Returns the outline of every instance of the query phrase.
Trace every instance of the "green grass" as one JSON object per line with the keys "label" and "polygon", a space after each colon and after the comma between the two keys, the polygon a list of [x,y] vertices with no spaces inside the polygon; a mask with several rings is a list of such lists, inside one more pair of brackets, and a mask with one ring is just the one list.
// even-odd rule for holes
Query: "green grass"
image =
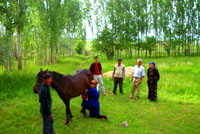
{"label": "green grass", "polygon": [[[56,133],[61,134],[98,134],[102,133],[107,134],[199,134],[200,130],[200,84],[200,61],[199,57],[181,57],[177,58],[173,57],[165,58],[151,59],[149,58],[143,59],[144,65],[147,71],[149,61],[155,61],[160,72],[161,78],[158,84],[158,103],[152,103],[147,100],[147,90],[146,77],[143,82],[141,89],[141,99],[138,101],[128,99],[131,88],[131,81],[129,77],[124,80],[124,95],[111,96],[113,86],[113,82],[111,78],[105,78],[104,82],[108,96],[100,96],[101,113],[109,116],[109,121],[87,118],[83,118],[79,111],[80,111],[81,98],[79,97],[72,99],[71,106],[72,114],[75,116],[68,126],[64,126],[65,118],[65,108],[64,104],[53,89],[51,91],[53,101],[54,127]],[[8,73],[0,73],[0,134],[11,134],[15,133],[24,134],[38,134],[42,133],[42,127],[41,116],[39,109],[38,95],[33,94],[33,87],[36,81],[36,75],[41,67],[33,65],[29,62],[28,68],[21,72],[16,71]],[[75,57],[65,57],[61,59],[61,63],[42,67],[45,69],[54,70],[66,74],[73,74],[83,63],[82,68],[89,68],[90,64],[93,60],[90,56],[87,60],[84,56],[77,56]],[[109,61],[103,55],[100,59],[104,72],[111,71],[116,61]],[[136,64],[136,59],[123,59],[123,63],[127,66],[132,66]],[[128,121],[128,127],[124,128],[120,125],[124,121]]]}

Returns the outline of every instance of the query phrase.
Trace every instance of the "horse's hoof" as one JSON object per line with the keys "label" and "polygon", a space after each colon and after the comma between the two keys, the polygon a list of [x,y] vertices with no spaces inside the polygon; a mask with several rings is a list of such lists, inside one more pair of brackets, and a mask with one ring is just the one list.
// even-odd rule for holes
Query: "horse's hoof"
{"label": "horse's hoof", "polygon": [[70,117],[71,118],[73,118],[72,114]]}
{"label": "horse's hoof", "polygon": [[64,126],[65,125],[66,127],[69,123],[70,122],[65,122]]}
{"label": "horse's hoof", "polygon": [[86,111],[83,111],[81,112],[83,116],[86,116]]}

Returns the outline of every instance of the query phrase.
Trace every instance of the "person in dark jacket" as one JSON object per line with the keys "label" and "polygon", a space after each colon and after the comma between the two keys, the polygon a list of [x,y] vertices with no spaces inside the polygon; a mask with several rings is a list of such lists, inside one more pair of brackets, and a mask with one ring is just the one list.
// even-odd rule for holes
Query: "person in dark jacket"
{"label": "person in dark jacket", "polygon": [[101,90],[104,96],[106,96],[106,93],[104,88],[103,79],[102,67],[100,62],[99,61],[99,57],[97,56],[96,55],[94,59],[95,61],[95,62],[91,64],[89,69],[91,72],[93,76],[94,80],[95,80],[99,83],[97,87],[97,91],[98,90],[100,89],[98,88],[100,84]]}
{"label": "person in dark jacket", "polygon": [[95,118],[102,118],[107,120],[107,116],[105,115],[100,115],[100,111],[99,96],[99,92],[96,87],[98,83],[97,82],[96,80],[92,80],[90,84],[90,89],[88,89],[88,93],[87,91],[86,95],[88,99],[88,100],[83,103],[82,104],[82,105],[84,109],[88,109],[90,111],[90,115],[88,116]]}
{"label": "person in dark jacket", "polygon": [[48,74],[48,73],[44,75],[43,79],[43,83],[41,85],[39,93],[40,110],[41,114],[42,114],[43,122],[43,134],[54,134],[53,123],[53,114],[51,112],[51,106],[52,102],[49,86],[50,86],[52,82],[52,78],[50,74]]}
{"label": "person in dark jacket", "polygon": [[148,72],[147,70],[148,82],[147,80],[149,92],[148,93],[148,99],[152,101],[155,101],[156,103],[157,99],[157,82],[159,81],[160,77],[158,70],[156,68],[156,64],[154,62],[150,62]]}

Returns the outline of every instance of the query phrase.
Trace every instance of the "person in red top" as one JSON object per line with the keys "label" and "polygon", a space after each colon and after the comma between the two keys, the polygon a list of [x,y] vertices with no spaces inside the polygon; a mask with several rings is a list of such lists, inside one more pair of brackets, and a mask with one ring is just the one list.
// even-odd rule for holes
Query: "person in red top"
{"label": "person in red top", "polygon": [[103,76],[101,64],[99,61],[99,60],[98,56],[95,56],[94,60],[96,61],[90,65],[90,69],[88,69],[92,72],[94,80],[95,80],[99,83],[97,87],[97,90],[99,90],[99,84],[101,88],[101,90],[104,96],[106,96],[106,93],[104,87],[103,80]]}
{"label": "person in red top", "polygon": [[[82,104],[80,105],[84,106],[88,98],[86,95],[87,91],[87,89],[81,96],[82,100]],[[83,106],[80,112],[84,115],[82,116],[86,116],[86,110]]]}

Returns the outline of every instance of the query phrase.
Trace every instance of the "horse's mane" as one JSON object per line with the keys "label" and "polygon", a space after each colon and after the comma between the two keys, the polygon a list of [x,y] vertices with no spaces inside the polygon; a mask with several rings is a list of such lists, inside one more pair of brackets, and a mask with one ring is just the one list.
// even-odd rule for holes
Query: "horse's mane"
{"label": "horse's mane", "polygon": [[49,73],[51,73],[55,80],[56,79],[61,79],[64,75],[54,71],[50,71]]}

